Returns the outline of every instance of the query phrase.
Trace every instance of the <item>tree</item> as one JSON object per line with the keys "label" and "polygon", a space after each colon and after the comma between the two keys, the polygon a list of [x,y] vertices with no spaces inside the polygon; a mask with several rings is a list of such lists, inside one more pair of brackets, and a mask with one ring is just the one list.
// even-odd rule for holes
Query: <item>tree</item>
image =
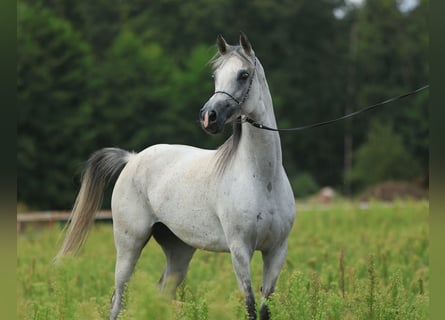
{"label": "tree", "polygon": [[[408,12],[401,12],[398,6],[398,1],[392,0],[374,0],[367,1],[362,9],[358,12],[357,23],[358,32],[357,37],[356,86],[355,102],[357,106],[366,106],[409,91],[420,87],[428,83],[428,35],[426,19],[428,1],[420,1],[416,8]],[[421,167],[424,175],[428,173],[428,93],[424,92],[419,95],[393,104],[378,113],[355,120],[354,131],[354,139],[358,147],[365,138],[371,119],[383,122],[390,122],[395,131],[399,132],[406,148],[414,157]]]}
{"label": "tree", "polygon": [[17,142],[18,152],[18,200],[34,206],[50,208],[63,208],[75,198],[75,186],[69,174],[78,171],[82,146],[89,142],[84,120],[89,117],[91,109],[87,102],[89,93],[88,80],[91,66],[91,57],[88,45],[82,41],[80,35],[73,30],[69,22],[56,17],[48,10],[38,6],[34,7],[21,3],[18,8],[18,81],[17,85],[19,110],[18,115],[18,138]]}
{"label": "tree", "polygon": [[[52,14],[63,20],[68,21],[71,25],[79,34],[83,41],[86,41],[94,54],[94,58],[100,60],[103,58],[103,54],[112,44],[115,38],[119,33],[124,23],[129,15],[129,5],[127,1],[113,0],[98,0],[94,1],[82,0],[22,0],[26,3],[33,7],[43,7],[51,10]],[[143,4],[138,1],[131,1],[131,7],[135,9],[141,9]]]}
{"label": "tree", "polygon": [[105,55],[105,61],[97,67],[94,76],[94,90],[96,94],[92,101],[95,122],[100,124],[96,129],[96,141],[92,147],[98,148],[112,145],[139,151],[148,146],[159,143],[187,143],[192,144],[198,141],[197,133],[202,134],[199,124],[197,115],[202,104],[211,91],[211,85],[210,72],[205,66],[212,52],[202,46],[195,47],[187,56],[186,64],[181,68],[177,66],[173,57],[157,43],[146,42],[129,29],[123,29]]}
{"label": "tree", "polygon": [[409,153],[403,143],[401,136],[392,130],[391,125],[378,123],[374,121],[368,136],[367,142],[358,148],[355,153],[355,162],[348,178],[360,188],[380,182],[388,180],[409,180],[418,176],[421,171],[421,168],[413,155]]}
{"label": "tree", "polygon": [[159,142],[159,132],[157,128],[163,125],[159,122],[160,116],[168,105],[163,97],[168,95],[170,83],[169,77],[176,72],[175,66],[159,45],[155,43],[151,44],[145,44],[130,30],[124,29],[116,38],[112,45],[104,54],[104,60],[96,69],[93,76],[93,86],[96,93],[92,100],[93,110],[93,121],[98,124],[95,129],[96,133],[95,143],[91,148],[99,148],[105,146],[117,146],[138,151],[152,143]]}
{"label": "tree", "polygon": [[[116,146],[137,151],[156,143],[181,143],[214,149],[226,137],[205,137],[196,118],[198,111],[212,93],[213,87],[207,62],[216,51],[213,45],[217,34],[222,33],[231,44],[236,43],[240,29],[247,33],[264,67],[271,91],[279,127],[290,127],[331,119],[425,84],[428,78],[428,36],[426,21],[428,0],[423,0],[410,12],[401,12],[397,7],[398,0],[368,0],[339,19],[333,13],[334,9],[345,4],[343,0],[299,1],[209,1],[201,0],[185,3],[180,0],[150,1],[25,0],[19,4],[19,80],[18,84],[19,116],[19,197],[29,204],[42,207],[69,207],[76,192],[72,176],[92,151],[107,146]],[[297,181],[299,173],[308,173],[314,185],[341,187],[348,165],[342,166],[349,153],[342,151],[347,143],[352,152],[365,143],[371,120],[387,123],[398,133],[407,152],[415,157],[424,174],[428,171],[428,133],[427,94],[423,93],[348,122],[292,134],[282,134],[283,160],[291,181]],[[55,191],[39,190],[43,179]]]}

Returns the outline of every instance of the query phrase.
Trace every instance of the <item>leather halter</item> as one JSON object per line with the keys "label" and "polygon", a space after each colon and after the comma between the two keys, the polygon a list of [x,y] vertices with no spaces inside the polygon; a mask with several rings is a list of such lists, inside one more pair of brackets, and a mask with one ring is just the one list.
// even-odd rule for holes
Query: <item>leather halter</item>
{"label": "leather halter", "polygon": [[238,99],[236,98],[231,94],[225,91],[215,91],[214,94],[220,93],[226,95],[236,102],[239,105],[243,104],[247,99],[249,95],[250,90],[252,85],[256,69],[256,64],[257,60],[255,56],[254,59],[254,69],[250,79],[249,85],[247,90],[242,99]]}

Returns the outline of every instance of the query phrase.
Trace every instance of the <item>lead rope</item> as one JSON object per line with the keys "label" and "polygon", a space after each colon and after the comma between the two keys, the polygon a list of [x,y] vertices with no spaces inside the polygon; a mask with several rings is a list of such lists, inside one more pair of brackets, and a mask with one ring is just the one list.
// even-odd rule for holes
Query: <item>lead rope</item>
{"label": "lead rope", "polygon": [[272,128],[260,123],[259,123],[252,119],[247,117],[243,120],[257,128],[272,131],[279,132],[283,132],[300,131],[326,125],[351,118],[355,116],[359,115],[363,113],[390,103],[416,94],[430,87],[430,85],[428,84],[415,90],[383,101],[356,111],[335,119],[330,120],[302,126],[298,127],[281,129],[277,128]]}

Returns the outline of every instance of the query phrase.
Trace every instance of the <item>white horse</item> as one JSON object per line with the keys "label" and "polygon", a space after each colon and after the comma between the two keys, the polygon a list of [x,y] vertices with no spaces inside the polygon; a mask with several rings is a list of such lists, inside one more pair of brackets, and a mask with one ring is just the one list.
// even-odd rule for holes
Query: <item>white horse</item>
{"label": "white horse", "polygon": [[125,285],[129,280],[142,250],[152,235],[162,248],[166,257],[166,266],[159,283],[161,290],[169,289],[174,293],[178,285],[184,280],[192,257],[196,249],[224,252],[230,252],[238,284],[244,294],[249,319],[256,319],[257,315],[250,273],[250,262],[255,250],[261,251],[264,264],[262,286],[262,305],[260,311],[260,319],[267,319],[271,316],[264,301],[271,295],[287,254],[287,239],[295,218],[295,206],[293,193],[283,166],[279,133],[257,129],[244,120],[249,119],[275,128],[276,123],[270,94],[262,65],[256,57],[246,36],[241,32],[239,46],[231,46],[219,35],[217,41],[218,53],[212,62],[213,66],[216,91],[201,109],[200,118],[203,129],[212,134],[221,133],[226,123],[233,123],[234,133],[218,150],[205,150],[185,145],[154,145],[137,154],[114,148],[102,149],[93,154],[87,162],[65,240],[56,260],[70,251],[77,251],[81,246],[94,219],[94,215],[101,203],[103,190],[109,179],[117,174],[123,168],[115,184],[112,197],[112,209],[114,236],[117,255],[115,270],[115,287],[110,310],[110,319],[117,319],[121,308]]}

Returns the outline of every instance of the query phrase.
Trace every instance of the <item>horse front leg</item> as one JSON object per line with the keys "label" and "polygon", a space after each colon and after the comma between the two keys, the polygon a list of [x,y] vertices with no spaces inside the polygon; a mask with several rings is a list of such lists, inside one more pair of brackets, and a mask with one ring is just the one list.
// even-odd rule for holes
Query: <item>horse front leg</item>
{"label": "horse front leg", "polygon": [[270,320],[270,312],[265,302],[270,296],[274,291],[276,282],[280,272],[285,262],[287,253],[287,239],[284,243],[272,249],[262,252],[263,261],[264,265],[263,272],[263,279],[261,291],[262,295],[262,303],[260,311],[260,320]]}
{"label": "horse front leg", "polygon": [[245,302],[249,320],[254,320],[257,318],[256,311],[255,299],[254,294],[252,289],[250,273],[250,262],[254,251],[247,249],[247,246],[237,246],[235,245],[231,247],[230,253],[231,251],[232,262],[233,266],[240,290],[244,293],[245,298]]}

